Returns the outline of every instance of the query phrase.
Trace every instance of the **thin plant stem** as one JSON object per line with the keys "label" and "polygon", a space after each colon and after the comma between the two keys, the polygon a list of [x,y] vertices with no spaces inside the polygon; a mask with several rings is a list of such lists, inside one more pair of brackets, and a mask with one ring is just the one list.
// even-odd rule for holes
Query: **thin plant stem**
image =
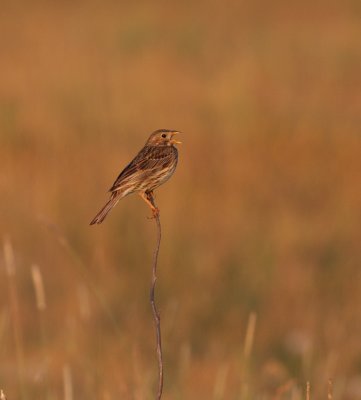
{"label": "thin plant stem", "polygon": [[[150,294],[150,301],[152,309],[153,317],[155,325],[156,337],[156,348],[157,354],[159,375],[158,376],[158,388],[156,398],[157,400],[161,399],[163,388],[163,359],[162,355],[161,332],[160,315],[157,309],[155,299],[155,287],[157,279],[157,270],[158,256],[160,247],[161,239],[161,225],[160,221],[159,212],[153,212],[156,223],[157,229],[157,239],[156,246],[154,251],[152,269],[152,276]],[[154,199],[152,193],[148,193],[148,198],[156,210],[158,210],[155,204]]]}

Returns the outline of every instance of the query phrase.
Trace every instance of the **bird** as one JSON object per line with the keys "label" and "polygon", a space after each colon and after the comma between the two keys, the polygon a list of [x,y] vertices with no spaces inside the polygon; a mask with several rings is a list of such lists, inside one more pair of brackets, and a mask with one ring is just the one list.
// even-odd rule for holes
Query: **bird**
{"label": "bird", "polygon": [[181,132],[175,130],[163,129],[158,129],[150,135],[144,146],[134,158],[121,172],[109,190],[111,194],[109,200],[93,219],[89,225],[101,224],[108,214],[119,201],[126,196],[133,193],[138,193],[151,209],[154,217],[159,216],[159,209],[155,206],[153,198],[153,191],[158,187],[166,182],[174,174],[178,161],[178,151],[175,145],[182,143],[174,137]]}

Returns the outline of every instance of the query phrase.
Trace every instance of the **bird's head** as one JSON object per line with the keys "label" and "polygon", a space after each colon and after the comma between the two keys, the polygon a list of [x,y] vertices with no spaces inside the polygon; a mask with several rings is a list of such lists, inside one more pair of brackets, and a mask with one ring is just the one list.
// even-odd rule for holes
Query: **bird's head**
{"label": "bird's head", "polygon": [[171,146],[175,144],[181,144],[181,142],[175,139],[175,135],[179,134],[180,132],[179,131],[163,129],[159,129],[159,130],[154,131],[150,136],[146,144],[147,145],[154,146],[163,145]]}

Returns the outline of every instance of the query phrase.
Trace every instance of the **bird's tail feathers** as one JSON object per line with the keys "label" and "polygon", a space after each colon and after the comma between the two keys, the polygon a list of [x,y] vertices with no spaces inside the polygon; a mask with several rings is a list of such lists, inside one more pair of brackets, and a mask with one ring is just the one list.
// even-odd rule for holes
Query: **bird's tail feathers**
{"label": "bird's tail feathers", "polygon": [[105,205],[94,218],[90,223],[90,225],[99,224],[103,222],[107,215],[110,211],[118,202],[118,201],[123,197],[118,194],[120,193],[113,193],[112,197],[109,200]]}

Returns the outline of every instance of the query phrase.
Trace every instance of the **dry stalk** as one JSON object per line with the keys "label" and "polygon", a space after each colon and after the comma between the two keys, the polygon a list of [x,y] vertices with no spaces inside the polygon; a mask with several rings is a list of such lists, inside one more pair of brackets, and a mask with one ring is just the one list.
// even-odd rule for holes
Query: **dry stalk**
{"label": "dry stalk", "polygon": [[[151,304],[156,333],[156,347],[159,373],[158,378],[158,388],[156,398],[157,400],[161,399],[163,388],[163,361],[162,356],[161,333],[160,316],[156,306],[155,299],[155,288],[157,277],[157,268],[158,256],[160,247],[161,239],[161,225],[160,220],[159,213],[155,213],[154,218],[156,222],[157,230],[157,239],[156,246],[154,252],[152,270],[152,277],[150,293],[150,302]],[[148,194],[148,198],[157,210],[152,194]]]}
{"label": "dry stalk", "polygon": [[332,400],[333,398],[333,383],[331,379],[328,382],[328,393],[327,398],[328,400]]}
{"label": "dry stalk", "polygon": [[64,396],[64,400],[73,400],[73,387],[71,370],[69,365],[67,364],[66,363],[63,367],[63,378]]}
{"label": "dry stalk", "polygon": [[227,378],[229,370],[229,366],[228,364],[224,364],[219,367],[219,368],[215,381],[213,393],[213,399],[216,400],[220,400],[225,398],[225,394],[226,388]]}
{"label": "dry stalk", "polygon": [[37,265],[33,264],[31,267],[31,271],[34,288],[36,301],[37,309],[41,312],[45,310],[46,308],[46,299],[43,280],[42,275],[40,269]]}
{"label": "dry stalk", "polygon": [[[36,305],[38,312],[39,330],[41,343],[42,361],[45,367],[49,366],[48,365],[47,346],[46,318],[45,314],[47,306],[45,291],[44,282],[41,271],[39,266],[34,263],[31,267],[31,272],[35,295]],[[48,380],[44,380],[44,385],[46,389],[48,396],[50,392]]]}
{"label": "dry stalk", "polygon": [[14,251],[10,239],[5,236],[3,244],[5,264],[5,268],[8,281],[9,301],[12,319],[13,330],[15,349],[18,371],[18,377],[22,398],[22,400],[26,398],[24,383],[24,360],[23,339],[21,325],[21,320],[19,300],[16,282],[16,269]]}
{"label": "dry stalk", "polygon": [[249,316],[247,326],[244,344],[244,356],[246,360],[248,360],[251,354],[253,346],[256,327],[257,318],[257,314],[255,312],[251,312]]}

